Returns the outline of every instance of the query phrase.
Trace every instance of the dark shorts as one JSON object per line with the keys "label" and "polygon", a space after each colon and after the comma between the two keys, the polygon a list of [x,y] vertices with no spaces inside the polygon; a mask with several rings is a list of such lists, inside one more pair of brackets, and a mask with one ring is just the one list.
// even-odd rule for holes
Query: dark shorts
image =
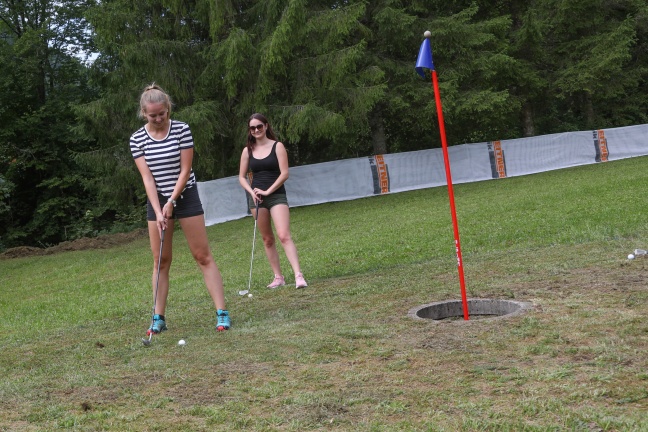
{"label": "dark shorts", "polygon": [[[197,188],[194,186],[184,190],[181,195],[176,201],[176,206],[174,209],[172,219],[178,219],[196,216],[204,214],[204,212]],[[147,221],[156,221],[156,215],[150,202],[147,198]],[[169,198],[159,194],[158,195],[162,208],[166,203]]]}
{"label": "dark shorts", "polygon": [[[268,196],[264,197],[263,196],[263,200],[259,205],[260,208],[265,208],[269,210],[276,205],[283,204],[288,205],[287,195],[284,193],[274,193]],[[255,205],[250,195],[248,193],[248,205],[250,209],[255,209]]]}

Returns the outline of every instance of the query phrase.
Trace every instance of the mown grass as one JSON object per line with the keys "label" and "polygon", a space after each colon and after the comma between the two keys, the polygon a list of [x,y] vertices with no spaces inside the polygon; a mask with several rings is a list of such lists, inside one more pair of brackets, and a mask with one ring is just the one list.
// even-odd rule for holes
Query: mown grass
{"label": "mown grass", "polygon": [[[207,228],[216,259],[222,271],[234,327],[223,335],[214,331],[213,308],[182,235],[176,235],[167,318],[170,330],[155,338],[150,349],[140,343],[149,322],[151,257],[147,239],[108,249],[0,261],[0,430],[114,430],[189,431],[204,430],[469,431],[648,430],[648,371],[645,352],[648,347],[648,258],[625,259],[634,248],[648,248],[645,194],[648,177],[645,157],[496,181],[454,185],[469,297],[516,299],[533,302],[535,310],[512,319],[438,323],[414,321],[407,317],[408,310],[421,304],[460,297],[446,187],[291,210],[293,234],[310,287],[300,291],[288,286],[274,291],[263,288],[272,277],[259,241],[253,275],[253,298],[239,298],[235,292],[247,287],[253,223],[249,218]],[[188,342],[183,348],[175,344],[182,337]]]}

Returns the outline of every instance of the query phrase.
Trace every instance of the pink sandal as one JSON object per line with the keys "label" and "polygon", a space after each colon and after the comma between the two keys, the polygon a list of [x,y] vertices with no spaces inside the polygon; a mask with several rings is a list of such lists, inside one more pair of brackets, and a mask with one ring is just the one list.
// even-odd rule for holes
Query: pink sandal
{"label": "pink sandal", "polygon": [[279,275],[275,275],[274,280],[268,286],[267,284],[267,288],[273,289],[278,287],[280,286],[284,286],[285,284],[285,280],[283,276]]}
{"label": "pink sandal", "polygon": [[300,271],[295,277],[296,288],[303,288],[308,286],[307,282],[306,282],[302,273]]}

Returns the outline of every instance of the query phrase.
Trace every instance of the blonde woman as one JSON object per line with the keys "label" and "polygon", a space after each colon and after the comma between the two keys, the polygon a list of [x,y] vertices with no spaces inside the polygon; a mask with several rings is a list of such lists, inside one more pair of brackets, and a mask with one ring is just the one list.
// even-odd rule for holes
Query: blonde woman
{"label": "blonde woman", "polygon": [[[192,134],[187,124],[170,118],[172,104],[169,96],[158,86],[154,84],[147,87],[141,95],[139,116],[147,122],[130,137],[130,149],[143,181],[147,197],[147,215],[150,244],[153,255],[153,291],[155,308],[149,333],[158,333],[167,329],[165,315],[169,286],[169,271],[172,260],[172,244],[174,233],[174,219],[178,219],[190,250],[203,275],[206,286],[216,308],[216,330],[222,331],[230,328],[231,322],[225,303],[222,276],[214,260],[209,245],[205,225],[204,214],[192,168],[193,142]],[[161,260],[159,256],[163,230],[164,238]]]}

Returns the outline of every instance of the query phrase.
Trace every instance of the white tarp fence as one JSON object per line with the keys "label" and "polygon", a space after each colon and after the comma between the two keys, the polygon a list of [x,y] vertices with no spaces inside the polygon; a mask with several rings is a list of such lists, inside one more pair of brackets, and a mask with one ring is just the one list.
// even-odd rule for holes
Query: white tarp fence
{"label": "white tarp fence", "polygon": [[[451,146],[448,149],[453,183],[462,183],[525,175],[575,166],[611,161],[632,157],[648,155],[648,124],[627,127],[581,132],[562,133],[528,138]],[[370,196],[446,185],[445,169],[442,148],[374,156],[336,161],[290,168],[290,176],[285,184],[290,207],[356,199]],[[204,207],[207,226],[241,218],[249,215],[245,193],[238,181],[238,176],[203,182],[198,182],[198,190]]]}

